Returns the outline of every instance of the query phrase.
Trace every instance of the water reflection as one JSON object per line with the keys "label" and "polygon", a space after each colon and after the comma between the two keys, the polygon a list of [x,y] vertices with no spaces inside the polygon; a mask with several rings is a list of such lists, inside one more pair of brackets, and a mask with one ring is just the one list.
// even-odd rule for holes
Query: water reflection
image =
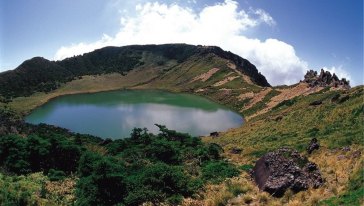
{"label": "water reflection", "polygon": [[39,108],[27,117],[26,121],[33,123],[46,123],[55,125],[70,129],[72,131],[91,134],[103,137],[118,138],[128,137],[132,128],[137,127],[146,128],[153,133],[157,133],[158,129],[154,124],[156,123],[164,125],[171,129],[183,132],[187,132],[193,135],[206,135],[213,131],[222,131],[242,124],[242,117],[222,106],[203,98],[197,96],[171,93],[158,91],[117,91],[103,93],[75,95],[61,97],[54,100]]}

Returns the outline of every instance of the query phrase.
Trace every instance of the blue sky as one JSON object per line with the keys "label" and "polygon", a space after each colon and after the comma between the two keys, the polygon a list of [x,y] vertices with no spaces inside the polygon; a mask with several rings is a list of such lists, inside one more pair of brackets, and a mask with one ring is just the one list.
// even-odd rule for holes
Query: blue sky
{"label": "blue sky", "polygon": [[303,78],[303,73],[308,69],[318,70],[324,67],[342,77],[348,77],[355,84],[363,84],[363,0],[344,1],[340,0],[278,0],[274,1],[260,0],[243,0],[239,1],[227,0],[216,1],[196,0],[183,1],[163,0],[158,1],[140,0],[51,0],[0,0],[0,72],[15,68],[25,60],[39,55],[52,60],[56,60],[90,51],[97,48],[110,45],[120,46],[129,44],[166,43],[182,43],[217,45],[238,54],[254,63],[273,85],[294,83]]}

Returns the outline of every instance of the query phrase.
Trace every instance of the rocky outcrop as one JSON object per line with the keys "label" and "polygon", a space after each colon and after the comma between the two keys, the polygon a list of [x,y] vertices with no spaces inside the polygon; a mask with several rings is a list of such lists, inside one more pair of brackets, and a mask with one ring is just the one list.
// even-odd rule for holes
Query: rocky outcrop
{"label": "rocky outcrop", "polygon": [[341,80],[337,77],[335,73],[332,74],[328,71],[324,71],[322,68],[319,75],[318,75],[317,71],[309,70],[304,77],[303,83],[304,82],[308,83],[310,87],[318,87],[316,86],[325,87],[329,86],[332,87],[336,87],[334,88],[340,87],[345,89],[349,89],[350,87],[349,81],[344,78],[341,79]]}
{"label": "rocky outcrop", "polygon": [[290,189],[294,192],[298,192],[304,190],[306,190],[311,187],[316,188],[321,186],[324,181],[316,164],[308,161],[307,158],[303,157],[295,150],[287,148],[282,148],[275,151],[267,153],[257,161],[252,171],[252,175],[256,183],[260,189],[267,192],[276,197],[282,197],[287,189]]}

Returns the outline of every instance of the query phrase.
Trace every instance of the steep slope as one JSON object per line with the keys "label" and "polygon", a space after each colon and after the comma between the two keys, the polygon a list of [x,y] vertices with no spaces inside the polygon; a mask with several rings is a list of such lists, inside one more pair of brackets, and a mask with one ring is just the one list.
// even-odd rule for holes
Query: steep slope
{"label": "steep slope", "polygon": [[[196,46],[181,44],[169,44],[165,45],[153,45],[118,47],[107,47],[90,53],[56,62],[44,60],[42,61],[60,69],[62,76],[42,65],[26,64],[12,71],[0,74],[0,98],[5,102],[10,101],[9,106],[19,112],[26,113],[49,100],[60,95],[79,93],[104,91],[129,88],[146,89],[163,89],[178,92],[193,93],[207,97],[217,102],[225,104],[238,111],[243,110],[247,101],[237,97],[248,92],[258,92],[269,85],[264,76],[260,74],[254,66],[246,60],[230,52],[224,51],[218,47]],[[30,75],[33,79],[32,86],[26,86],[23,82]],[[50,77],[48,82],[39,74],[46,70],[45,75]],[[20,75],[13,77],[20,70],[26,70]],[[49,89],[44,89],[45,85],[54,85]],[[25,71],[35,70],[34,75]],[[19,88],[14,92],[13,88]],[[58,75],[58,79],[53,77]]]}
{"label": "steep slope", "polygon": [[0,74],[0,95],[7,99],[22,96],[27,96],[36,92],[49,91],[58,88],[60,83],[64,83],[81,76],[88,75],[96,75],[112,73],[119,73],[124,75],[133,69],[142,68],[158,67],[161,71],[188,62],[191,57],[203,58],[211,54],[230,61],[237,65],[238,70],[249,77],[251,81],[260,86],[269,86],[264,76],[259,73],[255,67],[248,61],[230,52],[223,51],[220,47],[212,47],[196,46],[184,44],[166,44],[164,45],[138,45],[119,47],[107,47],[82,55],[69,58],[62,61],[51,61],[38,57],[26,61],[13,71],[4,72]]}
{"label": "steep slope", "polygon": [[[238,205],[248,205],[245,201],[250,200],[249,204],[257,205],[261,204],[268,205],[362,205],[364,185],[358,178],[362,177],[362,169],[364,160],[363,151],[364,109],[364,87],[360,86],[347,90],[339,90],[328,87],[312,92],[305,82],[291,87],[272,89],[281,91],[281,93],[272,98],[266,105],[275,102],[275,98],[285,93],[287,98],[269,109],[256,110],[259,114],[247,121],[243,126],[220,133],[219,137],[206,137],[205,141],[223,146],[227,158],[247,169],[251,168],[260,157],[268,152],[284,147],[296,148],[300,153],[305,155],[320,168],[322,176],[326,182],[322,187],[301,192],[296,194],[288,192],[281,198],[272,198],[258,190],[248,173],[242,175],[238,178],[232,180],[233,184],[245,188],[241,196],[235,197],[228,189],[229,185],[223,184],[212,190],[206,191],[207,200],[203,201],[220,202],[226,197],[225,204]],[[321,146],[310,155],[306,150],[312,138],[316,138]]]}

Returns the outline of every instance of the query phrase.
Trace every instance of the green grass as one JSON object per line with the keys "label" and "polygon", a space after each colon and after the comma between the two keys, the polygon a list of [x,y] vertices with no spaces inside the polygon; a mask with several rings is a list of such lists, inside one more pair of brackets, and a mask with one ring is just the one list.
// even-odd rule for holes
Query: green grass
{"label": "green grass", "polygon": [[[304,144],[308,144],[311,138],[316,137],[322,145],[331,148],[340,148],[348,145],[355,144],[363,146],[362,137],[364,124],[363,99],[364,93],[361,86],[348,91],[350,98],[342,104],[333,103],[327,98],[331,96],[336,92],[331,92],[315,94],[295,98],[295,103],[290,106],[283,106],[276,110],[272,110],[253,119],[241,127],[224,134],[220,138],[216,138],[210,141],[223,145],[245,147],[249,145],[249,149],[243,150],[254,158],[260,155],[265,151],[269,151],[282,146],[290,146],[304,150]],[[326,99],[321,106],[308,106],[311,102],[320,99]],[[278,121],[273,117],[282,116],[282,119]]]}
{"label": "green grass", "polygon": [[36,173],[25,176],[8,176],[0,173],[0,199],[1,205],[37,205],[42,201],[36,194],[40,192],[42,188],[42,186],[45,182],[48,179],[40,173]]}
{"label": "green grass", "polygon": [[335,206],[346,205],[355,206],[359,206],[364,204],[364,167],[363,169],[364,164],[362,162],[362,165],[360,169],[355,173],[354,173],[349,181],[348,190],[343,194],[336,197],[333,197],[326,200],[320,202],[320,205]]}

